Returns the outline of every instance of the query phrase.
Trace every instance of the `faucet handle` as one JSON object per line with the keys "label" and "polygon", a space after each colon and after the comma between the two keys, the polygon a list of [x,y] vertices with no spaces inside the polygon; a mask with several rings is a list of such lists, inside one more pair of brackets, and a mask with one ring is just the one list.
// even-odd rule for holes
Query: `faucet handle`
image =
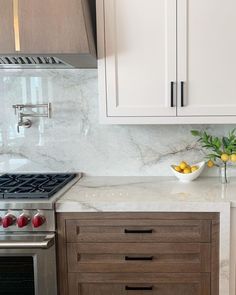
{"label": "faucet handle", "polygon": [[17,115],[17,111],[18,112],[24,109],[24,105],[20,104],[15,104],[17,105],[12,105],[12,106],[14,109],[15,115]]}
{"label": "faucet handle", "polygon": [[16,116],[17,114],[17,106],[16,105],[12,105],[12,107],[14,108],[14,112]]}
{"label": "faucet handle", "polygon": [[17,132],[20,133],[20,127],[29,128],[32,126],[32,121],[28,119],[27,118],[24,122],[23,116],[20,116],[20,119],[18,120],[17,127]]}
{"label": "faucet handle", "polygon": [[18,121],[17,126],[17,133],[20,133],[20,125]]}

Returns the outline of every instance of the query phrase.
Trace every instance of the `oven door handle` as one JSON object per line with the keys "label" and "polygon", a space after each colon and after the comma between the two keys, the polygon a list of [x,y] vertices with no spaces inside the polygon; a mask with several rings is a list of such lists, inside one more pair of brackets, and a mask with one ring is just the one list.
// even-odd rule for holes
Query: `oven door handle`
{"label": "oven door handle", "polygon": [[44,239],[40,241],[30,241],[22,239],[23,240],[12,240],[0,241],[0,249],[47,249],[54,245],[55,241],[55,235],[53,234],[49,235],[46,235]]}

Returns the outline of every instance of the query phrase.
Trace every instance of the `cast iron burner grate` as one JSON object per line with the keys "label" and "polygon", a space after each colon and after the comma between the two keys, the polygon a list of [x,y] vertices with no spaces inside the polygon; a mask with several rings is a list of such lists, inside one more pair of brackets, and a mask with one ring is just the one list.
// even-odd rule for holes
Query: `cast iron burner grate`
{"label": "cast iron burner grate", "polygon": [[4,199],[8,199],[12,198],[17,199],[23,198],[21,199],[49,198],[60,190],[64,186],[72,180],[77,174],[6,174],[1,176],[0,177],[0,198]]}

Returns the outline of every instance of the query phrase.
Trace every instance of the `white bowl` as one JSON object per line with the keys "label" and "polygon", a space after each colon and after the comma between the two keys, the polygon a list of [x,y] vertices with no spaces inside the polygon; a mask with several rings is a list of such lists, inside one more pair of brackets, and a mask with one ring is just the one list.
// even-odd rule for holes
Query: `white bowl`
{"label": "white bowl", "polygon": [[205,162],[204,161],[202,162],[196,163],[191,166],[198,166],[199,168],[195,171],[191,173],[187,174],[181,173],[176,171],[174,168],[177,165],[171,165],[171,169],[174,174],[179,180],[179,181],[184,182],[190,182],[194,180],[199,177],[202,172],[203,171],[205,166]]}

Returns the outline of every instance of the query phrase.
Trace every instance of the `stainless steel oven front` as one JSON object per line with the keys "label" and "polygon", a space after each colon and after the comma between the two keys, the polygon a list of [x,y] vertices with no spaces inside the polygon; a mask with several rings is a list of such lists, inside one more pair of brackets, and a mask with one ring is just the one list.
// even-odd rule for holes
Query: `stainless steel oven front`
{"label": "stainless steel oven front", "polygon": [[0,294],[9,295],[23,294],[26,295],[57,295],[56,274],[56,264],[55,241],[55,234],[51,233],[47,234],[43,233],[20,233],[22,234],[15,233],[0,235]]}

